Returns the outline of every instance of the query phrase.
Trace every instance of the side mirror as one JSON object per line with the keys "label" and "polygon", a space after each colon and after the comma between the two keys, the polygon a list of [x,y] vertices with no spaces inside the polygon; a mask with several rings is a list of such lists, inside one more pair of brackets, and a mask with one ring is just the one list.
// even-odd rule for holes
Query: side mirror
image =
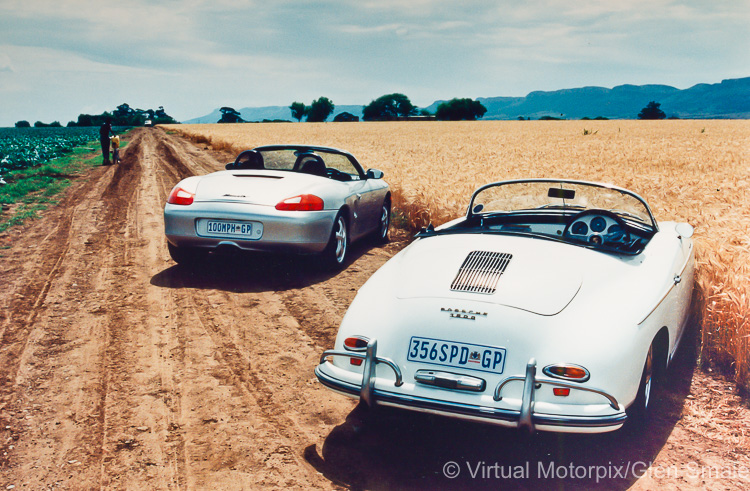
{"label": "side mirror", "polygon": [[234,168],[234,162],[230,162],[226,164],[225,167],[226,170],[230,170]]}
{"label": "side mirror", "polygon": [[382,179],[384,175],[383,171],[376,169],[369,169],[366,174],[366,178],[369,179]]}
{"label": "side mirror", "polygon": [[680,238],[691,238],[694,232],[694,228],[687,223],[679,223],[674,227],[677,233]]}

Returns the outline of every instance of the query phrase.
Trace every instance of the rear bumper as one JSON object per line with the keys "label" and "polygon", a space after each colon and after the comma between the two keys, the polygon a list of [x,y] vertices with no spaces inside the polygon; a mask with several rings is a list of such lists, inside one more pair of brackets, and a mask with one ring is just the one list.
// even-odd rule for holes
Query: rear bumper
{"label": "rear bumper", "polygon": [[[331,210],[304,212],[277,211],[274,207],[236,203],[195,203],[189,206],[166,205],[164,212],[165,234],[168,241],[175,246],[214,249],[220,246],[229,245],[245,250],[251,251],[300,253],[305,254],[322,252],[328,243],[337,211]],[[230,235],[222,236],[212,236],[200,235],[197,231],[197,222],[202,219],[229,220],[261,224],[262,235],[258,237],[242,238]]]}
{"label": "rear bumper", "polygon": [[[627,418],[624,410],[611,395],[597,389],[574,387],[578,390],[587,390],[601,395],[612,408],[612,413],[607,415],[578,416],[554,414],[544,414],[534,411],[534,392],[540,383],[569,388],[570,384],[560,381],[536,378],[536,363],[533,359],[529,362],[525,375],[505,378],[495,389],[494,399],[498,401],[502,399],[502,387],[510,380],[524,380],[524,395],[520,410],[517,410],[451,401],[408,394],[396,390],[403,384],[400,368],[389,359],[377,357],[377,341],[371,340],[366,353],[345,352],[330,350],[323,353],[320,364],[314,370],[319,381],[328,388],[341,394],[360,399],[369,405],[375,404],[475,421],[509,427],[524,428],[530,430],[584,433],[599,433],[617,430],[622,426]],[[354,383],[337,375],[337,371],[342,371],[326,360],[331,356],[344,356],[364,359],[363,379],[361,383]],[[384,386],[380,382],[376,388],[375,367],[378,363],[391,367],[395,374],[395,384],[392,380]]]}

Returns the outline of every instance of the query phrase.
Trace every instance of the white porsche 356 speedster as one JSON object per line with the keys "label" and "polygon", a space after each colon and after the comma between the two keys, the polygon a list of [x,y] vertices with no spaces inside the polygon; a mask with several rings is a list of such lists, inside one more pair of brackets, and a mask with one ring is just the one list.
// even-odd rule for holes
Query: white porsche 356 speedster
{"label": "white porsche 356 speedster", "polygon": [[334,391],[356,398],[369,405],[389,406],[531,430],[592,433],[619,429],[628,417],[648,415],[657,378],[672,360],[688,320],[694,273],[693,227],[685,223],[656,222],[647,203],[633,192],[615,186],[572,180],[531,179],[500,182],[482,186],[473,195],[466,215],[441,226],[422,229],[415,241],[379,269],[361,288],[341,323],[334,349],[324,352],[315,372],[320,382]]}

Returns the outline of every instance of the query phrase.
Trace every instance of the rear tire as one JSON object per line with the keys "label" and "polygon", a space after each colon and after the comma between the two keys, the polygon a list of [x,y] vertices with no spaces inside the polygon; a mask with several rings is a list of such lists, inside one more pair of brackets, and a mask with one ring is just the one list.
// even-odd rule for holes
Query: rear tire
{"label": "rear tire", "polygon": [[323,258],[327,266],[332,269],[339,269],[343,268],[348,253],[349,243],[348,228],[346,219],[342,211],[335,218],[328,245],[323,253]]}
{"label": "rear tire", "polygon": [[168,250],[171,257],[177,264],[190,264],[198,262],[206,258],[207,252],[201,249],[189,247],[178,247],[168,242]]}

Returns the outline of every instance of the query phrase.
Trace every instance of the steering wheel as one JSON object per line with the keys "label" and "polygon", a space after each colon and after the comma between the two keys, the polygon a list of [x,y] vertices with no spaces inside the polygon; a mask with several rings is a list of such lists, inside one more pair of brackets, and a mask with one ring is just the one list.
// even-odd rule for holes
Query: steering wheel
{"label": "steering wheel", "polygon": [[592,209],[583,211],[571,217],[564,230],[562,236],[566,238],[596,246],[607,246],[611,247],[630,243],[631,239],[628,227],[623,219],[611,211],[600,209]]}

